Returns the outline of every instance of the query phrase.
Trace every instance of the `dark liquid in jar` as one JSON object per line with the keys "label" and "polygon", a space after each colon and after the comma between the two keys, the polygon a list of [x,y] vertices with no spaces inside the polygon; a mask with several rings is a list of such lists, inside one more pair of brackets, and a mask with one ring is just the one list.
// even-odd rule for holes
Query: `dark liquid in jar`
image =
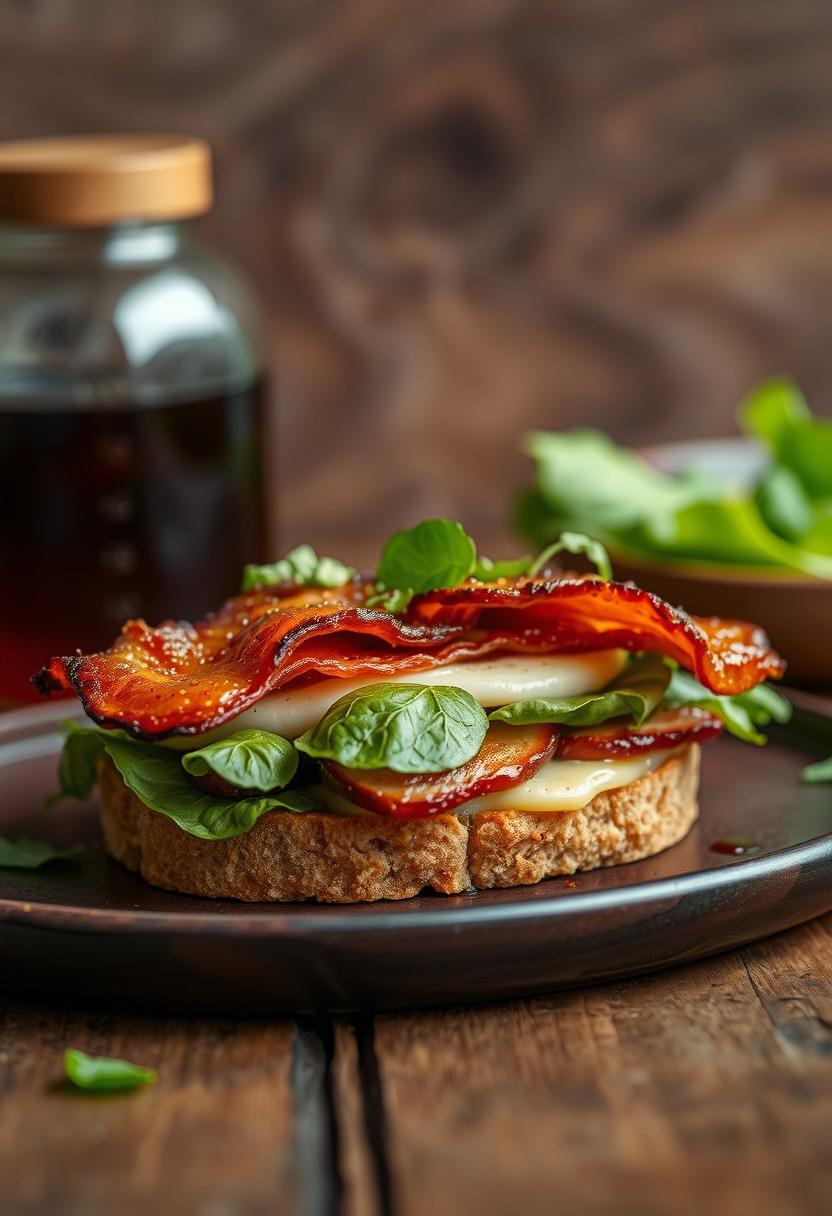
{"label": "dark liquid in jar", "polygon": [[166,618],[197,620],[238,589],[243,564],[265,558],[268,544],[263,468],[264,384],[259,380],[228,395],[134,408],[39,410],[29,404],[0,400],[0,484],[3,507],[0,534],[0,705],[39,698],[29,679],[52,655],[97,650],[110,644],[125,619],[140,616],[155,624]]}

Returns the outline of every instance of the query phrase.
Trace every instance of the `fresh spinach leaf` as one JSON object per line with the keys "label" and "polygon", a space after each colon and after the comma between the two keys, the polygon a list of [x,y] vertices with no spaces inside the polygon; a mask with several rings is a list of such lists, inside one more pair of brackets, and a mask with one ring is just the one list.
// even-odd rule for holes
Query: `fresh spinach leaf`
{"label": "fresh spinach leaf", "polygon": [[73,861],[80,850],[76,848],[60,852],[44,841],[20,837],[13,841],[0,836],[0,868],[33,870],[54,861]]}
{"label": "fresh spinach leaf", "polygon": [[446,519],[433,519],[424,521],[412,528],[395,533],[384,547],[376,576],[376,582],[380,592],[398,591],[415,595],[439,588],[456,586],[474,573],[476,558],[476,547],[473,540],[457,522]]}
{"label": "fresh spinach leaf", "polygon": [[[189,779],[181,764],[181,752],[168,748],[135,740],[122,731],[90,728],[87,732],[96,735],[104,752],[110,757],[128,788],[149,808],[172,819],[181,829],[202,839],[215,840],[233,837],[247,832],[263,814],[277,809],[300,813],[322,809],[319,802],[302,790],[290,790],[264,795],[231,799],[217,797],[197,790]],[[78,732],[72,731],[65,744],[73,747]],[[65,793],[74,794],[70,788]],[[87,791],[79,796],[89,796]]]}
{"label": "fresh spinach leaf", "polygon": [[293,582],[301,587],[334,588],[350,582],[356,574],[355,570],[332,557],[319,556],[310,545],[300,545],[274,563],[264,565],[250,564],[244,568],[241,591],[245,593],[259,587],[275,585],[286,582]]}
{"label": "fresh spinach leaf", "polygon": [[471,694],[461,688],[407,684],[382,683],[349,693],[332,705],[319,724],[296,740],[296,748],[315,758],[333,760],[349,768],[366,769],[388,768],[401,773],[430,773],[458,767],[474,757],[482,746],[488,727],[487,715]]}
{"label": "fresh spinach leaf", "polygon": [[157,1075],[154,1070],[134,1064],[123,1059],[91,1056],[78,1049],[67,1049],[64,1054],[64,1064],[67,1077],[78,1088],[89,1091],[109,1091],[130,1090],[157,1082]]}
{"label": "fresh spinach leaf", "polygon": [[632,659],[615,680],[604,691],[556,699],[540,699],[516,702],[497,709],[488,715],[491,721],[502,721],[515,725],[546,723],[580,726],[595,725],[613,718],[629,716],[636,725],[641,725],[658,706],[665,694],[671,678],[670,668],[657,656],[646,655]]}
{"label": "fresh spinach leaf", "polygon": [[281,736],[254,728],[242,730],[183,755],[181,763],[186,772],[193,776],[203,776],[211,772],[236,788],[266,792],[287,786],[294,776],[298,766],[298,753],[290,742]]}
{"label": "fresh spinach leaf", "polygon": [[766,742],[766,737],[756,728],[767,725],[772,721],[783,723],[789,720],[793,711],[790,702],[768,685],[762,684],[744,693],[733,696],[718,696],[706,689],[689,673],[677,669],[672,672],[671,682],[663,704],[669,707],[698,706],[706,709],[720,717],[729,732],[745,742],[761,745]]}

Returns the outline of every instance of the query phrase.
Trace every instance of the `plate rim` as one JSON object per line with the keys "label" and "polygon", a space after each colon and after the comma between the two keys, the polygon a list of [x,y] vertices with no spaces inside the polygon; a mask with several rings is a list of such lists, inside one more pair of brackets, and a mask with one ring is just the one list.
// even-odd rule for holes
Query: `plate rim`
{"label": "plate rim", "polygon": [[[542,884],[529,885],[529,897],[477,907],[477,898],[494,893],[478,892],[434,896],[441,903],[435,908],[414,907],[410,900],[323,906],[310,901],[271,906],[247,904],[221,912],[194,909],[160,910],[93,907],[0,897],[0,924],[57,932],[109,933],[225,937],[232,935],[238,938],[272,936],[319,938],[344,932],[358,934],[443,928],[453,932],[499,924],[599,913],[636,903],[658,903],[716,892],[724,887],[745,888],[780,873],[791,865],[811,868],[832,860],[832,827],[827,833],[757,856],[749,856],[709,870],[698,870],[601,890],[540,895]],[[85,720],[79,705],[59,700],[0,713],[0,751],[22,741],[53,733],[62,719]],[[832,731],[832,717],[823,698],[786,688],[798,711],[824,719]],[[799,732],[794,724],[777,730],[781,740]],[[447,900],[466,901],[448,906]]]}

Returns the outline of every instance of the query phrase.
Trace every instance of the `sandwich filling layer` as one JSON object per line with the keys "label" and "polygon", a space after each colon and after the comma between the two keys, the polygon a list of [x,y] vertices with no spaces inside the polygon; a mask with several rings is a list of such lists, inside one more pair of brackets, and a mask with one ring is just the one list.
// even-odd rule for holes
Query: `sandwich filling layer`
{"label": "sandwich filling layer", "polygon": [[[552,760],[543,765],[531,778],[516,786],[473,799],[454,808],[453,814],[474,814],[483,812],[516,811],[541,814],[573,812],[584,808],[597,794],[626,786],[653,772],[683,749],[677,748],[650,752],[623,760]],[[329,812],[347,815],[373,815],[371,811],[365,810],[334,789],[322,784],[314,787],[314,793]]]}
{"label": "sandwich filling layer", "polygon": [[[602,689],[620,673],[628,659],[625,651],[613,649],[574,654],[509,655],[446,665],[429,670],[398,675],[395,683],[419,686],[462,688],[486,709],[526,700],[570,697]],[[365,676],[352,679],[326,679],[271,694],[216,729],[199,737],[202,744],[225,737],[244,729],[257,728],[293,739],[315,726],[334,703],[351,692],[385,682],[389,677],[370,679]],[[169,746],[187,750],[193,748],[194,740],[174,736],[164,742]]]}

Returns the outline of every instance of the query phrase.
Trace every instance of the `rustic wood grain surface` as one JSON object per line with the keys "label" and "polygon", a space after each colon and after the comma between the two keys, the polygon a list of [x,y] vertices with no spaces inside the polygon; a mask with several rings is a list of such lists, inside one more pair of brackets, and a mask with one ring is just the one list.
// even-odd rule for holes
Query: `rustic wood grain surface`
{"label": "rustic wood grain surface", "polygon": [[[98,130],[184,129],[209,137],[218,152],[219,196],[210,231],[253,277],[263,297],[280,415],[275,487],[286,543],[304,539],[367,561],[390,528],[439,511],[465,519],[487,547],[506,543],[506,495],[526,476],[516,437],[527,427],[594,423],[633,443],[732,431],[734,403],[753,379],[785,369],[797,376],[818,408],[832,409],[828,306],[832,276],[832,6],[824,0],[739,0],[680,5],[659,0],[348,0],[148,0],[136,5],[45,0],[4,6],[0,44],[0,137]],[[173,1020],[0,1005],[0,1210],[9,1216],[262,1216],[441,1216],[462,1213],[779,1216],[828,1213],[832,1188],[832,917],[735,953],[645,979],[500,1006],[338,1021]],[[128,1096],[81,1097],[59,1085],[64,1046],[130,1057],[159,1069],[157,1086]]]}
{"label": "rustic wood grain surface", "polygon": [[[167,1211],[182,1216],[401,1216],[568,1212],[628,1216],[738,1216],[816,1216],[828,1212],[832,1181],[832,916],[736,952],[647,978],[502,1005],[339,1020],[307,1019],[300,1022],[176,1019],[44,1010],[6,1002],[0,1017],[0,1174],[7,1216],[136,1216]],[[62,1051],[67,1044],[123,1056],[158,1068],[158,1085],[131,1095],[75,1095],[60,1084]]]}
{"label": "rustic wood grain surface", "polygon": [[142,4],[42,1],[4,5],[0,43],[0,137],[98,130],[187,129],[211,139],[217,154],[219,196],[210,231],[253,278],[264,300],[281,423],[275,487],[286,543],[307,540],[363,559],[392,528],[436,512],[462,518],[491,546],[505,540],[508,492],[528,475],[517,435],[531,426],[594,423],[633,443],[733,431],[737,399],[756,378],[784,370],[797,376],[817,408],[832,412],[828,306],[832,281],[832,7],[827,0],[703,0],[698,4],[648,0],[247,0],[144,0]]}

